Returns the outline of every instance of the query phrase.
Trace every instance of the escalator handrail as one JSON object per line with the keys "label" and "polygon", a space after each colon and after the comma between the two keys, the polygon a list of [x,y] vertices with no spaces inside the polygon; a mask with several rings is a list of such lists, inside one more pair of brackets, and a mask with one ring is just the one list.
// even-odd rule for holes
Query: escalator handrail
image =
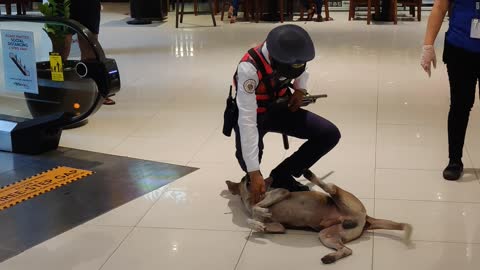
{"label": "escalator handrail", "polygon": [[[96,38],[94,38],[94,34],[87,28],[76,21],[69,19],[62,18],[56,17],[36,16],[28,15],[0,15],[0,22],[6,22],[11,21],[22,22],[45,23],[53,23],[62,24],[70,27],[77,32],[78,35],[82,36],[84,40],[86,40],[94,51],[98,61],[101,62],[105,61],[106,57],[103,49]],[[96,95],[95,100],[91,107],[83,114],[76,118],[72,116],[69,121],[53,125],[52,128],[61,128],[67,126],[73,125],[80,122],[84,120],[94,113],[97,108],[103,97],[98,90]]]}
{"label": "escalator handrail", "polygon": [[100,102],[102,102],[103,98],[100,94],[101,93],[97,93],[95,100],[93,104],[89,109],[89,110],[84,113],[78,117],[77,118],[71,117],[70,120],[69,120],[64,123],[60,123],[56,125],[53,125],[52,128],[62,128],[67,126],[71,126],[84,120],[94,113],[94,112],[97,108],[98,107]]}
{"label": "escalator handrail", "polygon": [[36,16],[30,15],[2,15],[0,18],[0,22],[5,21],[29,22],[40,23],[56,23],[63,24],[72,28],[73,29],[87,41],[96,54],[97,60],[101,62],[105,61],[106,56],[101,46],[98,41],[90,30],[78,22],[74,20],[57,17]]}

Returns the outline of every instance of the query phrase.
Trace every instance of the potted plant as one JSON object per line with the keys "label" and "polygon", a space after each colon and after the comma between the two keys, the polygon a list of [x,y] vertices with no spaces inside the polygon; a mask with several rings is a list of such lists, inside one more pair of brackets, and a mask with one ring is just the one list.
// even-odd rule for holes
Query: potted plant
{"label": "potted plant", "polygon": [[[53,52],[57,53],[61,56],[63,60],[66,60],[68,57],[70,49],[71,37],[72,33],[69,27],[59,24],[45,24],[44,30],[52,41],[52,46]],[[70,0],[48,0],[48,2],[42,4],[39,8],[40,11],[44,16],[49,17],[66,18],[66,19],[70,18]]]}
{"label": "potted plant", "polygon": [[[43,28],[52,43],[52,52],[57,53],[62,57],[64,81],[60,82],[55,82],[51,80],[52,76],[51,71],[50,61],[45,61],[37,62],[37,72],[39,80],[39,90],[38,94],[30,93],[24,93],[27,100],[27,105],[32,116],[39,117],[53,114],[59,112],[67,112],[76,115],[80,115],[90,108],[95,99],[97,90],[97,86],[94,80],[89,78],[82,79],[76,72],[75,67],[78,61],[72,60],[68,60],[72,41],[72,35],[76,34],[73,29],[61,23],[46,23]],[[49,0],[40,6],[40,12],[46,17],[70,19],[70,0]]]}

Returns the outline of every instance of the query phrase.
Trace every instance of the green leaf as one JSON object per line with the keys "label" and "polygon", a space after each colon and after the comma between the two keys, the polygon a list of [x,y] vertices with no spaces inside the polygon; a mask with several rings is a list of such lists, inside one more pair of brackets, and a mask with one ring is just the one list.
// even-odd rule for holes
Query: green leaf
{"label": "green leaf", "polygon": [[[70,12],[71,0],[48,0],[48,2],[40,5],[40,12],[46,17],[57,17],[70,18]],[[45,24],[43,29],[48,35],[52,39],[64,39],[66,35],[70,34],[69,28],[63,25],[51,24]]]}

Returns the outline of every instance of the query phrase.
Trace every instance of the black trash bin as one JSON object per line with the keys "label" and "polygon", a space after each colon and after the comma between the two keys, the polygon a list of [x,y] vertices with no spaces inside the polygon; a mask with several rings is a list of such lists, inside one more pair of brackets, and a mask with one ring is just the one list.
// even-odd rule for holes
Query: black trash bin
{"label": "black trash bin", "polygon": [[133,20],[126,22],[129,24],[151,24],[153,20],[161,21],[165,19],[168,13],[168,7],[167,0],[130,0],[130,13]]}

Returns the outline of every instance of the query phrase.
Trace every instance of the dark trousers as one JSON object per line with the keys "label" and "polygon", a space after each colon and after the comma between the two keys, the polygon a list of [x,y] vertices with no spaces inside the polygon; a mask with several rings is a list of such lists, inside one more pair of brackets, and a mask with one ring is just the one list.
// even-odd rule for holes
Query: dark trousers
{"label": "dark trousers", "polygon": [[101,4],[100,0],[72,0],[70,8],[70,18],[77,21],[84,26],[90,30],[93,34],[99,34],[99,30],[101,17]]}
{"label": "dark trousers", "polygon": [[[341,137],[340,132],[334,124],[327,120],[313,113],[303,109],[293,112],[284,110],[258,117],[257,124],[259,135],[259,161],[261,161],[264,146],[263,141],[263,137],[269,132],[284,134],[294,137],[307,140],[299,149],[275,168],[272,172],[276,175],[280,175],[300,177],[304,171],[312,166],[322,157],[335,147]],[[241,147],[240,135],[238,127],[235,127],[236,139],[236,156],[242,169],[247,173],[247,169],[243,159]]]}
{"label": "dark trousers", "polygon": [[[391,11],[390,7],[391,5],[391,1],[387,0],[382,0],[381,3],[381,11],[380,18],[383,20],[389,20],[389,18],[391,15]],[[376,15],[378,16],[377,13]]]}
{"label": "dark trousers", "polygon": [[462,158],[464,142],[469,119],[470,112],[475,100],[475,94],[478,83],[480,79],[480,54],[470,53],[446,44],[444,55],[444,59],[447,65],[450,87],[451,103],[448,118],[448,128],[449,158],[451,159],[458,160]]}
{"label": "dark trousers", "polygon": [[475,93],[477,84],[480,79],[480,63],[473,63],[465,62],[463,63],[448,63],[447,66],[450,84],[451,104],[448,119],[449,158],[458,160],[462,158],[463,149],[470,112],[475,100]]}

